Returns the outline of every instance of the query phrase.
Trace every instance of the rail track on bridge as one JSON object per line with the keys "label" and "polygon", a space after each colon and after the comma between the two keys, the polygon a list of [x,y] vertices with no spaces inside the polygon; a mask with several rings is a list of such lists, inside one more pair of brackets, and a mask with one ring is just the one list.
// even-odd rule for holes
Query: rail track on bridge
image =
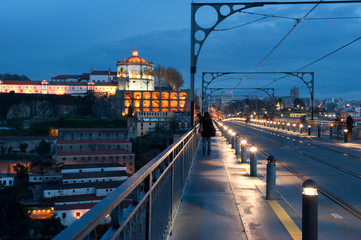
{"label": "rail track on bridge", "polygon": [[[326,161],[301,151],[297,149],[281,143],[268,138],[258,133],[252,132],[252,134],[256,135],[264,139],[273,143],[284,147],[301,155],[311,159],[320,163],[327,166],[342,172],[354,177],[361,179],[361,175],[357,173],[343,168],[334,164],[327,162]],[[318,185],[318,191],[327,198],[339,206],[343,209],[351,214],[359,220],[361,220],[361,211],[356,208],[350,204],[328,191],[324,188]],[[276,164],[277,164],[304,182],[307,178],[305,176],[289,166],[282,161],[276,158]],[[268,152],[262,148],[258,146],[258,150],[262,152],[266,156],[273,155]],[[239,124],[234,122],[230,122],[236,125],[246,128],[245,124]],[[344,152],[334,150],[331,151],[336,152],[346,156]],[[361,158],[353,155],[348,154],[346,155],[354,158],[359,159]],[[252,127],[253,130],[259,130],[256,128]],[[290,140],[290,136],[285,138]],[[290,208],[294,209],[291,205]],[[323,149],[331,150],[327,148]],[[273,135],[277,135],[275,134],[271,133]],[[277,136],[284,137],[279,135]],[[281,194],[279,193],[282,198]]]}

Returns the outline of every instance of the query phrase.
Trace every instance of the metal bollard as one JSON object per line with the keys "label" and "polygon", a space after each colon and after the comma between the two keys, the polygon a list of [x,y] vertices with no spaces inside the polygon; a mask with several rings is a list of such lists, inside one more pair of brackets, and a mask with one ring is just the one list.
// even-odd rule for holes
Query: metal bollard
{"label": "metal bollard", "polygon": [[321,136],[321,126],[319,124],[317,130],[318,128],[318,138],[322,137]]}
{"label": "metal bollard", "polygon": [[290,129],[290,123],[287,123],[287,128],[288,126],[287,131],[291,130]]}
{"label": "metal bollard", "polygon": [[313,240],[318,240],[318,196],[316,182],[311,179],[307,179],[309,180],[304,181],[303,185],[302,200],[302,239]]}
{"label": "metal bollard", "polygon": [[311,125],[308,125],[308,135],[311,135]]}
{"label": "metal bollard", "polygon": [[227,133],[227,141],[230,145],[231,143],[231,139],[232,137],[231,136],[233,131],[230,129],[229,129]]}
{"label": "metal bollard", "polygon": [[246,161],[245,155],[246,153],[246,145],[247,141],[244,139],[242,139],[241,142],[241,163],[245,163]]}
{"label": "metal bollard", "polygon": [[348,142],[348,135],[347,137],[348,133],[348,129],[344,129],[344,142]]}
{"label": "metal bollard", "polygon": [[296,130],[296,124],[293,124],[293,132],[297,131]]}
{"label": "metal bollard", "polygon": [[234,149],[235,147],[235,138],[236,134],[237,133],[233,132],[231,134],[231,149]]}
{"label": "metal bollard", "polygon": [[300,128],[300,134],[302,134],[303,130],[303,125],[301,123]]}
{"label": "metal bollard", "polygon": [[282,126],[282,130],[285,130],[285,123],[283,121]]}
{"label": "metal bollard", "polygon": [[333,131],[333,124],[330,125],[329,133],[330,139],[332,139]]}
{"label": "metal bollard", "polygon": [[250,149],[250,176],[257,176],[257,162],[255,158],[255,154],[257,150],[257,148],[253,146]]}
{"label": "metal bollard", "polygon": [[238,155],[240,154],[240,139],[238,133],[235,138],[235,154]]}
{"label": "metal bollard", "polygon": [[276,170],[275,157],[271,155],[267,157],[268,162],[267,165],[267,170],[266,189],[266,199],[269,200],[275,200],[276,198]]}

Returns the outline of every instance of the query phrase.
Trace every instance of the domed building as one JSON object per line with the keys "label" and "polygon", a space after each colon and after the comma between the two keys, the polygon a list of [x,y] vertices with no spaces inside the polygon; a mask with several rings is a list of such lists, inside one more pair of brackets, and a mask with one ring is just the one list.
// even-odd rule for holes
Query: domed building
{"label": "domed building", "polygon": [[128,58],[123,61],[118,61],[117,64],[118,90],[127,90],[134,91],[132,90],[145,91],[154,91],[154,81],[153,70],[154,64],[151,62],[149,62],[139,56],[138,50],[134,50],[131,57]]}

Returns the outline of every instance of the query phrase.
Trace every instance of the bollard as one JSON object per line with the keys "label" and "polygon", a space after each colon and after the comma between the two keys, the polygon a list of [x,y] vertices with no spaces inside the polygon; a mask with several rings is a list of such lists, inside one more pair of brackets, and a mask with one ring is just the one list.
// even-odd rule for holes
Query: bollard
{"label": "bollard", "polygon": [[257,162],[255,158],[255,154],[257,150],[257,148],[253,146],[250,149],[250,176],[257,176]]}
{"label": "bollard", "polygon": [[246,161],[245,157],[246,151],[246,145],[247,141],[244,139],[242,139],[241,142],[241,163],[245,163]]}
{"label": "bollard", "polygon": [[296,124],[293,124],[293,132],[297,131],[296,130]]}
{"label": "bollard", "polygon": [[300,134],[302,134],[303,130],[303,125],[301,123],[300,128]]}
{"label": "bollard", "polygon": [[344,129],[344,142],[348,142],[348,135],[347,137],[348,133],[348,129]]}
{"label": "bollard", "polygon": [[320,138],[321,134],[321,126],[319,124],[317,130],[318,128],[318,138]]}
{"label": "bollard", "polygon": [[235,154],[238,155],[240,154],[240,139],[238,134],[237,133],[235,140]]}
{"label": "bollard", "polygon": [[291,130],[290,129],[290,123],[287,123],[287,127],[288,127],[287,131]]}
{"label": "bollard", "polygon": [[318,240],[318,196],[316,182],[311,179],[307,179],[309,180],[304,181],[303,185],[302,200],[302,239],[313,240]]}
{"label": "bollard", "polygon": [[284,127],[285,123],[283,121],[282,126],[282,130],[285,130],[285,125]]}
{"label": "bollard", "polygon": [[236,134],[237,133],[233,132],[231,134],[231,149],[235,149],[235,138]]}
{"label": "bollard", "polygon": [[329,133],[330,139],[332,139],[333,129],[333,124],[330,125]]}
{"label": "bollard", "polygon": [[311,135],[311,125],[308,125],[308,135]]}
{"label": "bollard", "polygon": [[231,143],[232,135],[233,131],[230,129],[227,134],[227,140],[230,145]]}
{"label": "bollard", "polygon": [[276,198],[276,170],[275,157],[271,155],[267,157],[268,162],[267,165],[267,170],[266,189],[266,199],[269,200],[275,200]]}

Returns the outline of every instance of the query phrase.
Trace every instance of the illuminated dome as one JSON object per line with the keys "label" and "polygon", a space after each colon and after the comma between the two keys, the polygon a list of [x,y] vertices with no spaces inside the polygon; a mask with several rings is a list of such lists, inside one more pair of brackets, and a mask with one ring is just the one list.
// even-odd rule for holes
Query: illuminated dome
{"label": "illuminated dome", "polygon": [[138,56],[138,52],[137,50],[133,50],[132,52],[132,56],[124,60],[123,62],[136,63],[147,63],[147,61],[142,58]]}

